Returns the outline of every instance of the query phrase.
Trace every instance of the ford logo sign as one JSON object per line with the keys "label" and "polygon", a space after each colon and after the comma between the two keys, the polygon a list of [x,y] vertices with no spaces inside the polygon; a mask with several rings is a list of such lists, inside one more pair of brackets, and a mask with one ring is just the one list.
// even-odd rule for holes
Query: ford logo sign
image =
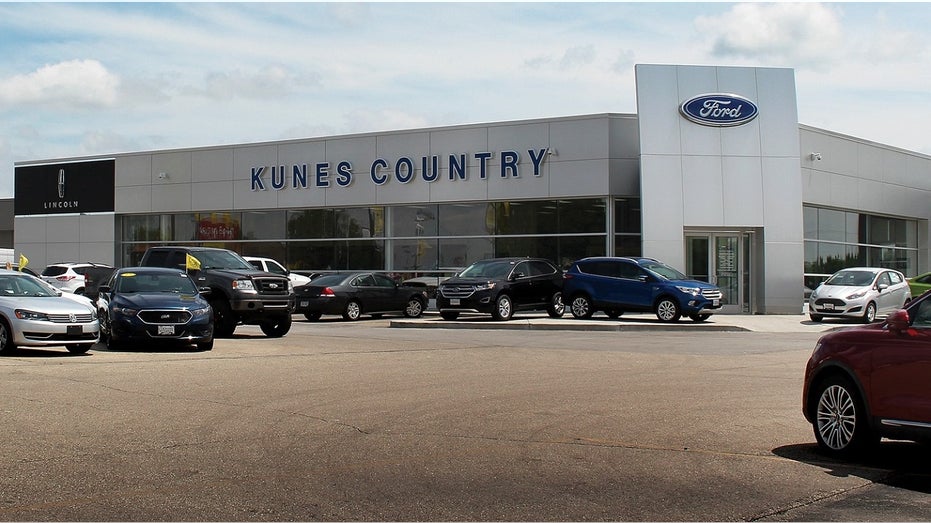
{"label": "ford logo sign", "polygon": [[758,108],[753,102],[746,98],[733,94],[702,94],[689,99],[681,104],[680,111],[684,117],[698,124],[717,127],[734,126],[745,124],[757,116]]}

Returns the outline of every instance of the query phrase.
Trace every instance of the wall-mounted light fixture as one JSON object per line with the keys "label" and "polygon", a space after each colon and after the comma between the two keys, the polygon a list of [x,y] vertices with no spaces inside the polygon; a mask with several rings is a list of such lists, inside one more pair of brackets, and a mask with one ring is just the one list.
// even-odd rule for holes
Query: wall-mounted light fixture
{"label": "wall-mounted light fixture", "polygon": [[822,154],[819,152],[811,152],[809,156],[811,161],[818,161],[822,160]]}
{"label": "wall-mounted light fixture", "polygon": [[168,174],[165,172],[159,172],[157,175],[158,179],[159,179],[163,180],[168,178]]}

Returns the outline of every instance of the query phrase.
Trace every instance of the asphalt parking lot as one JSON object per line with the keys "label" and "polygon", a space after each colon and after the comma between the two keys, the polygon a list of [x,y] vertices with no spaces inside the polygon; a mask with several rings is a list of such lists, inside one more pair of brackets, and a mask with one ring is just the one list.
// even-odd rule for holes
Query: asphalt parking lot
{"label": "asphalt parking lot", "polygon": [[821,332],[844,325],[808,324],[803,317],[744,318],[650,329],[648,318],[626,318],[641,328],[611,331],[607,320],[564,328],[532,327],[550,320],[518,317],[510,323],[470,319],[471,329],[427,317],[417,327],[402,319],[297,321],[284,339],[266,339],[256,327],[239,327],[233,339],[219,340],[212,351],[154,348],[110,352],[101,346],[80,357],[61,350],[19,350],[0,359],[0,438],[4,443],[0,484],[0,519],[13,521],[90,520],[152,521],[413,520],[577,521],[744,520],[921,521],[931,512],[928,451],[915,443],[886,442],[877,455],[855,463],[832,461],[819,454],[799,408],[803,365]]}

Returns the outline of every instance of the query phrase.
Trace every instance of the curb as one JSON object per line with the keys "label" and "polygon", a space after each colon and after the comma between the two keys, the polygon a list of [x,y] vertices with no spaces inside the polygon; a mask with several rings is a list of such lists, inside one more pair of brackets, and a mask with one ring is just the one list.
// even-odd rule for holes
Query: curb
{"label": "curb", "polygon": [[574,323],[570,321],[537,321],[525,319],[511,320],[505,322],[491,320],[461,321],[433,320],[390,320],[388,328],[412,328],[427,329],[431,328],[448,329],[495,330],[530,330],[553,331],[589,331],[612,332],[635,331],[693,332],[696,330],[714,332],[752,332],[751,329],[733,325],[701,323],[659,324],[613,323],[597,322]]}

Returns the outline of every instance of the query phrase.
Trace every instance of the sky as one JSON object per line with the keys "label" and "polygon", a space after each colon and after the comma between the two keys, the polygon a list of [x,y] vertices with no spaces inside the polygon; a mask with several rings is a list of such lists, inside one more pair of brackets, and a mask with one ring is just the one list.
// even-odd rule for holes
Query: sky
{"label": "sky", "polygon": [[603,113],[636,113],[634,64],[667,64],[787,67],[795,70],[799,123],[931,155],[931,3],[668,3],[664,2],[366,3],[331,2],[319,3],[92,3],[0,2],[0,197],[12,197],[14,162],[108,155],[125,152],[235,144],[428,127]]}

